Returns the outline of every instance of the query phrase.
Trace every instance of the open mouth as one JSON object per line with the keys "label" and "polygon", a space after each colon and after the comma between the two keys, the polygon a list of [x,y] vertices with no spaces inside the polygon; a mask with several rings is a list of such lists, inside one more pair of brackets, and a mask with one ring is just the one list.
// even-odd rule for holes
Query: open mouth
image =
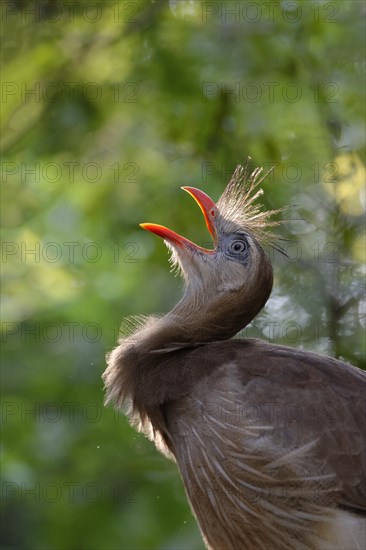
{"label": "open mouth", "polygon": [[[185,186],[181,188],[189,193],[195,200],[199,206],[204,216],[207,227],[213,239],[215,246],[217,245],[217,235],[215,227],[215,222],[218,215],[218,210],[214,201],[205,193],[197,188]],[[212,253],[213,250],[204,248],[197,245],[191,241],[162,225],[151,223],[141,223],[140,226],[144,229],[156,234],[175,246],[191,249],[206,253]]]}

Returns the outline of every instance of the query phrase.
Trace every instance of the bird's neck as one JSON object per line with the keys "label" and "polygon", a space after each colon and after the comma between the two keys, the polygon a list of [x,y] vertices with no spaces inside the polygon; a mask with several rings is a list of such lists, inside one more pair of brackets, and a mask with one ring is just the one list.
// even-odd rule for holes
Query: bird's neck
{"label": "bird's neck", "polygon": [[229,339],[250,322],[264,305],[268,298],[272,287],[272,270],[270,264],[264,262],[259,270],[241,286],[212,294],[195,293],[188,287],[182,299],[171,311],[161,318],[149,321],[141,328],[126,338],[121,340],[119,346],[108,356],[108,368],[104,374],[104,379],[107,389],[107,401],[114,401],[119,408],[132,401],[131,422],[135,418],[143,423],[145,418],[149,418],[156,428],[160,428],[159,413],[153,423],[152,416],[162,403],[178,398],[182,391],[186,391],[193,376],[199,375],[201,369],[184,370],[184,385],[183,387],[181,353],[187,347],[197,344],[207,344],[215,341]]}
{"label": "bird's neck", "polygon": [[[181,369],[181,353],[186,347],[229,339],[249,323],[263,306],[268,298],[272,284],[272,271],[267,279],[267,285],[256,285],[262,290],[256,293],[249,287],[243,287],[216,295],[214,299],[201,298],[197,295],[194,301],[188,288],[182,299],[171,311],[161,318],[149,321],[139,330],[120,342],[120,346],[111,353],[108,359],[108,368],[103,376],[108,390],[107,401],[114,400],[119,408],[127,401],[132,398],[133,414],[143,422],[144,418],[150,418],[162,403],[178,398],[182,391],[189,386],[191,378],[201,373],[200,369],[193,369],[189,373],[185,370],[185,386],[182,388]],[[158,428],[160,420],[154,419],[154,425]],[[180,380],[179,384],[171,382],[175,380]]]}
{"label": "bird's neck", "polygon": [[191,294],[187,291],[179,303],[168,313],[139,335],[140,346],[143,351],[148,351],[173,348],[180,344],[208,343],[213,341],[224,340],[231,338],[250,323],[266,302],[270,294],[272,286],[272,276],[265,287],[260,287],[260,291],[254,292],[249,289],[241,288],[223,293],[209,301],[197,298],[193,299]]}

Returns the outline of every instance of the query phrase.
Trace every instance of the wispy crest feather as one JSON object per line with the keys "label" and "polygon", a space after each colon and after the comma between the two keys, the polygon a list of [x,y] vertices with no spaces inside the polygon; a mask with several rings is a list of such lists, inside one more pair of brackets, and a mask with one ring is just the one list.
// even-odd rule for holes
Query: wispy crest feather
{"label": "wispy crest feather", "polygon": [[263,189],[258,187],[273,170],[273,167],[263,175],[263,168],[259,167],[255,168],[250,174],[249,169],[249,165],[250,157],[244,166],[238,165],[217,204],[221,219],[221,226],[224,231],[232,231],[237,225],[253,234],[262,244],[272,244],[279,237],[266,231],[270,227],[275,227],[280,225],[285,222],[282,220],[271,220],[272,216],[286,209],[287,207],[273,210],[265,210],[261,204],[255,202],[257,198],[263,194]]}

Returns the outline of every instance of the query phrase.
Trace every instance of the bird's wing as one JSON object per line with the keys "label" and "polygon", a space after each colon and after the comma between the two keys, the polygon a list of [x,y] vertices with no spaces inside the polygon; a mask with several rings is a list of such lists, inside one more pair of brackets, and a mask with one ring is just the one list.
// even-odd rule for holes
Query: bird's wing
{"label": "bird's wing", "polygon": [[273,427],[272,438],[279,437],[279,446],[297,449],[303,445],[314,444],[311,453],[314,466],[317,462],[320,469],[334,471],[341,486],[341,504],[366,510],[366,373],[343,362],[316,354],[281,346],[256,343],[249,354],[243,353],[243,347],[239,342],[236,346],[238,377],[242,383],[242,403],[253,403],[261,414],[263,420]]}
{"label": "bird's wing", "polygon": [[222,514],[231,501],[237,503],[233,509],[245,508],[250,520],[261,522],[261,516],[265,511],[276,520],[268,523],[268,530],[286,522],[297,513],[296,520],[293,524],[293,536],[302,538],[299,534],[309,524],[310,518],[319,523],[319,514],[338,505],[366,512],[366,376],[363,371],[331,358],[252,340],[220,342],[192,350],[184,359],[191,363],[192,372],[201,373],[186,396],[167,406],[165,416],[172,447],[182,474],[195,513],[207,496],[216,511],[221,508],[216,500],[223,500]]}

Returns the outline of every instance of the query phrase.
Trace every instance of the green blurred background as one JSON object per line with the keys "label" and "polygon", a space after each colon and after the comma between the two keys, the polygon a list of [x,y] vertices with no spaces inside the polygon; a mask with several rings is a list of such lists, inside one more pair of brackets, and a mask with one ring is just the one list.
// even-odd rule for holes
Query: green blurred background
{"label": "green blurred background", "polygon": [[174,464],[161,457],[150,442],[130,428],[123,417],[104,407],[101,375],[105,367],[105,353],[115,345],[122,318],[131,314],[167,311],[181,295],[181,282],[171,275],[163,242],[138,228],[139,222],[150,221],[166,225],[202,245],[209,240],[202,216],[191,198],[180,190],[180,185],[197,185],[217,200],[235,165],[251,155],[254,164],[277,167],[264,184],[263,204],[268,208],[290,207],[282,216],[290,220],[280,230],[289,259],[274,255],[275,289],[265,309],[244,332],[251,336],[341,357],[357,366],[364,366],[365,352],[362,335],[365,328],[363,281],[365,258],[364,203],[364,24],[365,8],[362,1],[221,2],[187,1],[10,1],[2,2],[2,224],[3,228],[2,391],[2,548],[34,550],[199,549],[204,548]]}

